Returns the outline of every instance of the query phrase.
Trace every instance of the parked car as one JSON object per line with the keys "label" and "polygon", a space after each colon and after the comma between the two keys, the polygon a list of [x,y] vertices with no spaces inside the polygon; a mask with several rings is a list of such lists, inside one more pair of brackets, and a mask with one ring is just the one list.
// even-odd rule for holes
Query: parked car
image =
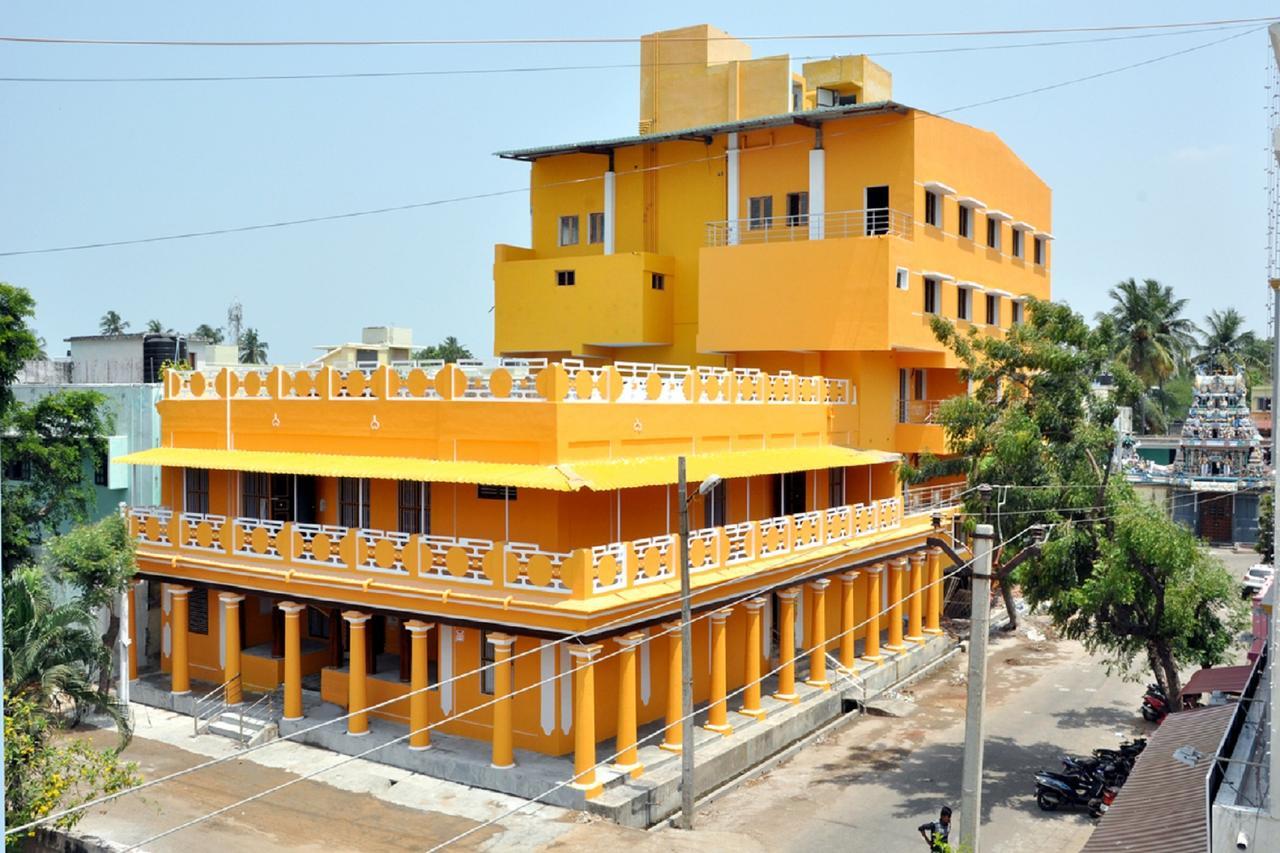
{"label": "parked car", "polygon": [[1241,595],[1243,599],[1250,599],[1258,594],[1267,580],[1271,578],[1274,570],[1271,565],[1263,564],[1255,564],[1246,571],[1241,583]]}

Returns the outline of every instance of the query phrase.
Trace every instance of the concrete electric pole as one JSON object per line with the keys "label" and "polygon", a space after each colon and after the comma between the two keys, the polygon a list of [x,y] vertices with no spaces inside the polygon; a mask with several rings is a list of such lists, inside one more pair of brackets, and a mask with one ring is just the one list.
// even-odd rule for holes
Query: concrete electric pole
{"label": "concrete electric pole", "polygon": [[981,812],[984,736],[985,681],[987,668],[987,650],[990,627],[990,606],[993,530],[991,524],[978,524],[974,534],[974,552],[970,632],[968,654],[969,658],[964,757],[963,761],[960,839],[973,853],[978,853]]}

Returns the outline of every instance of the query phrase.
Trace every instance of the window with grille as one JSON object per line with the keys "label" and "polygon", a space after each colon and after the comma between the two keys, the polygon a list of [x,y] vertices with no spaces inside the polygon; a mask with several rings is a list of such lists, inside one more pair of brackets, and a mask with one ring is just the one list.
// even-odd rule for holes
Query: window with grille
{"label": "window with grille", "polygon": [[361,528],[367,526],[369,517],[369,481],[361,478],[339,478],[339,525],[351,528]]}
{"label": "window with grille", "polygon": [[209,631],[209,593],[207,589],[195,586],[188,595],[188,633],[207,635]]}
{"label": "window with grille", "polygon": [[517,497],[517,491],[516,487],[503,486],[497,485],[479,485],[477,488],[477,498],[484,500],[515,500]]}
{"label": "window with grille", "polygon": [[704,527],[721,527],[726,524],[727,508],[727,481],[722,480],[713,489],[704,496]]}
{"label": "window with grille", "polygon": [[209,469],[184,468],[185,496],[184,511],[190,513],[208,514],[209,510]]}
{"label": "window with grille", "polygon": [[430,484],[423,482],[400,481],[398,485],[398,530],[403,533],[430,534]]}
{"label": "window with grille", "polygon": [[828,507],[837,507],[842,506],[846,503],[845,492],[845,468],[833,468],[829,469],[828,482]]}
{"label": "window with grille", "polygon": [[270,476],[264,473],[252,472],[241,472],[242,496],[241,515],[248,518],[263,519],[269,519],[271,514],[270,487]]}

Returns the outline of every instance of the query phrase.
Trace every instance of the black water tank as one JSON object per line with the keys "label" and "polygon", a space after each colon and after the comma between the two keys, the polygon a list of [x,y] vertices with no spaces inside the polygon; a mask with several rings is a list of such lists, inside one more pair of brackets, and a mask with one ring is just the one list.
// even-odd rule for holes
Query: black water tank
{"label": "black water tank", "polygon": [[184,337],[164,334],[146,334],[143,339],[143,382],[154,383],[162,381],[162,367],[168,363],[179,363],[187,360],[187,342]]}

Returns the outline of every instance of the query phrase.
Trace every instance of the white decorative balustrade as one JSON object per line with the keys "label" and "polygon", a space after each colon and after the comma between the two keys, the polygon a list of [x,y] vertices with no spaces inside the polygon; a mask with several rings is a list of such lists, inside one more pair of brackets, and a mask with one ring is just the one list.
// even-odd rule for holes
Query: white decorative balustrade
{"label": "white decorative balustrade", "polygon": [[470,360],[449,364],[440,361],[398,362],[387,366],[365,365],[270,367],[249,365],[187,371],[169,370],[165,378],[166,399],[197,400],[464,401],[543,401],[576,403],[699,404],[856,404],[856,390],[848,380],[783,373],[770,374],[755,369],[620,362],[613,365],[589,366],[574,358],[550,363],[545,359],[503,359],[493,365]]}
{"label": "white decorative balustrade", "polygon": [[[287,574],[292,579],[325,581],[347,575],[359,582],[381,579],[423,584],[423,591],[441,586],[491,590],[513,590],[585,598],[678,579],[679,537],[667,534],[561,552],[548,551],[535,544],[454,537],[194,513],[176,513],[163,507],[134,507],[126,512],[131,531],[145,557],[158,550],[166,558],[180,559],[184,551],[207,567],[222,559],[238,570],[257,564]],[[694,530],[689,535],[690,571],[695,574],[792,556],[802,558],[807,552],[900,528],[905,518],[935,504],[913,498],[906,504],[895,498]]]}

